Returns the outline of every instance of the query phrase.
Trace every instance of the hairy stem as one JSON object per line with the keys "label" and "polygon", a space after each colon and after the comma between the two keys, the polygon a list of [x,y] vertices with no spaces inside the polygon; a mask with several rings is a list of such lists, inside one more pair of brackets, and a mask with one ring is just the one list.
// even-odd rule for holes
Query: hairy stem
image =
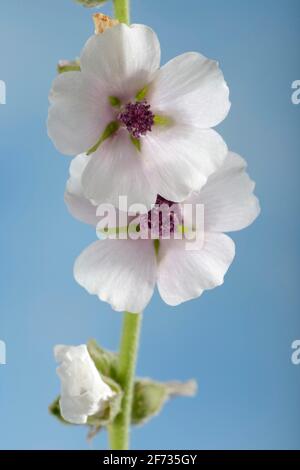
{"label": "hairy stem", "polygon": [[130,11],[129,0],[113,0],[114,6],[114,10],[115,18],[121,22],[122,23],[124,23],[129,24],[130,20]]}
{"label": "hairy stem", "polygon": [[[117,379],[124,392],[121,411],[109,427],[109,436],[110,448],[113,450],[125,450],[129,448],[129,441],[131,421],[133,393],[136,364],[142,315],[124,312],[123,328],[119,356],[119,361],[116,380]],[[130,0],[113,0],[115,18],[122,23],[129,24],[130,20],[129,13],[130,8],[129,4]]]}
{"label": "hairy stem", "polygon": [[129,440],[131,421],[133,394],[135,373],[142,315],[125,312],[124,317],[123,328],[119,356],[119,361],[116,379],[122,388],[124,393],[121,411],[109,428],[109,436],[110,448],[113,450],[128,450],[129,446]]}

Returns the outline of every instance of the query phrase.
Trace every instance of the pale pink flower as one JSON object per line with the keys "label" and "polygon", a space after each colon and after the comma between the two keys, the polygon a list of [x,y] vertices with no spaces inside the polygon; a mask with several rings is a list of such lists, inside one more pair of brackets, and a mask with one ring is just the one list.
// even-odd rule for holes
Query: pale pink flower
{"label": "pale pink flower", "polygon": [[[253,192],[255,186],[247,174],[245,161],[238,155],[230,152],[221,168],[208,178],[206,185],[198,192],[193,193],[185,202],[193,204],[204,204],[204,238],[198,241],[177,240],[173,239],[165,240],[158,234],[159,244],[153,240],[111,239],[98,240],[83,251],[76,261],[74,268],[74,274],[76,281],[91,294],[95,294],[102,300],[107,302],[117,311],[141,312],[151,300],[156,283],[163,301],[174,306],[199,296],[206,290],[222,285],[224,276],[233,260],[235,252],[234,241],[223,233],[243,229],[254,221],[260,212],[259,203]],[[70,211],[79,220],[96,225],[98,220],[96,214],[97,207],[83,195],[82,178],[89,159],[81,155],[74,160],[71,166],[71,176],[67,186],[66,201]],[[193,250],[187,249],[187,243],[193,243]],[[142,215],[141,220],[146,216]]]}
{"label": "pale pink flower", "polygon": [[130,204],[137,202],[145,204],[148,208],[154,204],[158,193],[167,200],[183,201],[191,191],[198,190],[206,183],[208,176],[221,166],[228,150],[223,140],[212,128],[224,119],[230,108],[229,91],[217,62],[211,60],[196,52],[183,53],[160,68],[160,45],[155,33],[148,26],[119,24],[89,39],[82,52],[80,59],[81,70],[61,74],[54,81],[50,96],[50,106],[48,124],[48,133],[58,150],[67,155],[86,153],[92,154],[82,177],[82,186],[86,197],[98,203],[109,202],[117,206],[120,195],[127,195]]}

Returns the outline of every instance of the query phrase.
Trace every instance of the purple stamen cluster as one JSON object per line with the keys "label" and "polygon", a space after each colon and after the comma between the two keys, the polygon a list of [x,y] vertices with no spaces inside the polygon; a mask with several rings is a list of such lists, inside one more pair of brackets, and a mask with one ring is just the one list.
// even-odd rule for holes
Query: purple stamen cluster
{"label": "purple stamen cluster", "polygon": [[152,130],[152,127],[154,123],[154,115],[150,109],[150,105],[145,101],[140,101],[142,102],[127,103],[123,111],[118,114],[118,120],[124,124],[129,132],[133,138],[138,139],[143,135]]}
{"label": "purple stamen cluster", "polygon": [[158,194],[155,205],[153,209],[143,216],[141,223],[143,228],[148,228],[151,232],[159,237],[167,237],[174,233],[177,225],[182,222],[182,212],[179,204],[168,200],[159,195]]}

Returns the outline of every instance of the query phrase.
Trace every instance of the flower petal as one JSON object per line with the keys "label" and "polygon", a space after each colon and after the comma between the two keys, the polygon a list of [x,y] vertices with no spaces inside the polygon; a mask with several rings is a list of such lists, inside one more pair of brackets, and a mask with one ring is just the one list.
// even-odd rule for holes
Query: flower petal
{"label": "flower petal", "polygon": [[187,202],[198,203],[204,204],[204,222],[206,231],[225,232],[243,229],[252,223],[260,213],[259,201],[253,193],[256,184],[251,180],[246,172],[246,164],[245,160],[235,153],[229,152],[222,167],[215,173],[209,177],[207,183],[198,194],[193,194]]}
{"label": "flower petal", "polygon": [[80,154],[71,161],[70,168],[70,177],[67,182],[64,199],[69,211],[73,217],[85,223],[96,225],[98,221],[96,214],[97,207],[88,199],[84,195],[81,181],[83,172],[91,157],[90,157],[85,154]]}
{"label": "flower petal", "polygon": [[75,397],[68,395],[62,395],[59,400],[60,409],[61,415],[64,420],[72,424],[86,424],[88,416],[96,413],[99,409],[94,409],[90,413],[91,401],[89,395],[85,395],[80,397]]}
{"label": "flower petal", "polygon": [[82,183],[85,195],[90,199],[93,199],[97,204],[106,203],[119,207],[119,196],[127,196],[128,209],[131,204],[137,203],[146,205],[145,211],[155,202],[157,194],[155,190],[146,175],[146,165],[142,155],[136,148],[130,140],[128,132],[124,129],[119,129],[116,135],[106,140],[101,146],[98,151],[91,155],[91,159],[86,168],[83,174]]}
{"label": "flower petal", "polygon": [[96,294],[101,300],[109,303],[114,310],[119,311],[128,311],[134,313],[141,312],[146,306],[150,300],[153,294],[156,278],[156,260],[153,241],[149,240],[118,240],[105,239],[105,240],[95,242],[83,251],[81,255],[76,260],[74,268],[74,276],[77,282],[91,294]]}
{"label": "flower petal", "polygon": [[112,121],[113,117],[111,108],[108,99],[108,95],[100,81],[95,78],[81,72],[68,72],[60,75],[54,80],[49,99],[50,105],[48,119],[48,134],[56,147],[61,153],[68,155],[75,155],[85,152],[97,142],[107,124]]}
{"label": "flower petal", "polygon": [[103,34],[92,36],[83,49],[80,60],[81,67],[83,71],[93,75],[108,85],[110,90],[110,94],[124,100],[132,99],[137,93],[151,81],[160,64],[160,45],[157,37],[153,30],[146,26],[137,24],[130,27],[124,24],[120,24],[106,30]]}
{"label": "flower petal", "polygon": [[216,126],[219,123],[225,118],[230,108],[229,91],[221,71],[217,62],[209,59],[198,53],[190,52],[181,55],[173,59],[161,68],[151,86],[148,98],[155,112],[174,116],[183,123],[196,126],[204,129]]}
{"label": "flower petal", "polygon": [[222,164],[227,152],[227,146],[221,137],[213,130],[203,130],[176,124],[170,127],[162,129],[156,127],[142,139],[142,158],[146,160],[148,177],[157,193],[169,200],[177,202],[186,198],[190,192],[198,190],[206,183],[208,176],[218,169]]}
{"label": "flower petal", "polygon": [[[189,242],[182,240],[175,240],[161,241],[159,253],[158,284],[158,289],[163,300],[168,304],[174,306],[197,297],[201,295],[204,290],[211,289],[222,284],[224,276],[233,260],[235,252],[234,242],[227,236],[223,234],[206,233],[203,247],[200,242]],[[186,243],[195,243],[193,250],[186,250]]]}

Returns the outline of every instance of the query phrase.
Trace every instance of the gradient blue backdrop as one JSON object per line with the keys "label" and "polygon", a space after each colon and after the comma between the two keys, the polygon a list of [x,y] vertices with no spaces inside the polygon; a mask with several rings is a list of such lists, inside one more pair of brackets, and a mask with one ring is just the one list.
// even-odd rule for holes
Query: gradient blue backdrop
{"label": "gradient blue backdrop", "polygon": [[[237,255],[223,286],[175,309],[164,305],[157,294],[145,312],[138,368],[138,374],[164,380],[196,378],[199,383],[199,393],[196,399],[179,399],[168,404],[161,415],[142,428],[135,429],[132,438],[133,448],[209,449],[300,448],[300,368],[291,364],[291,342],[300,337],[299,300],[299,127],[300,107],[291,104],[291,82],[300,78],[299,42],[300,0],[133,0],[132,5],[132,21],[150,24],[160,36],[164,62],[185,51],[196,50],[219,60],[231,90],[232,109],[229,116],[219,129],[230,147],[247,158],[251,175],[256,181],[262,208],[262,215],[248,230],[232,235],[237,245]],[[79,344],[94,336],[109,348],[117,348],[122,318],[107,305],[90,296],[75,283],[72,276],[73,261],[83,248],[95,238],[94,230],[73,220],[64,206],[63,195],[70,159],[57,153],[46,134],[47,97],[58,58],[74,58],[92,32],[91,12],[69,0],[2,0],[0,8],[0,78],[7,83],[7,105],[0,107],[0,204],[1,208],[0,255],[1,270],[0,297],[0,338],[7,343],[7,365],[0,368],[0,447],[11,449],[88,449],[85,428],[63,426],[48,414],[47,407],[59,390],[52,350],[56,343]],[[106,448],[106,437],[104,433],[91,444],[95,448]],[[102,10],[111,13],[110,5]]]}

